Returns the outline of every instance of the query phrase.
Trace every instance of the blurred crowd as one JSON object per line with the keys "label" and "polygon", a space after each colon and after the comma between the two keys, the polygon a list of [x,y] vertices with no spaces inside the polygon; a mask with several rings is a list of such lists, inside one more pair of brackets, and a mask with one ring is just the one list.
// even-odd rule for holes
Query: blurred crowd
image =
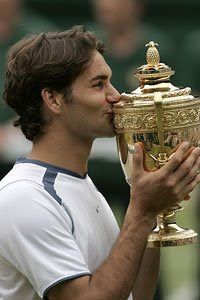
{"label": "blurred crowd", "polygon": [[[146,21],[148,0],[89,0],[71,1],[59,0],[55,4],[53,0],[35,0],[35,6],[33,0],[0,0],[0,99],[2,99],[4,80],[4,67],[8,48],[22,37],[28,34],[44,31],[64,30],[67,23],[73,25],[73,15],[70,8],[76,4],[78,13],[79,5],[87,11],[83,11],[84,19],[79,18],[77,22],[96,32],[104,41],[107,49],[106,60],[113,70],[112,83],[120,92],[133,90],[139,85],[133,74],[136,68],[145,63],[145,44],[152,40],[158,43],[161,56],[161,61],[169,65],[176,70],[176,77],[175,82],[181,86],[190,86],[195,94],[199,94],[200,86],[199,82],[200,74],[200,26],[191,30],[181,38],[181,45],[173,36],[173,29],[165,30],[153,22]],[[113,209],[120,224],[129,200],[129,188],[125,180],[120,166],[114,138],[97,140],[94,145],[89,165],[89,172],[95,183],[108,200]],[[15,115],[0,101],[0,177],[4,176],[18,156],[26,155],[32,145],[12,125]],[[163,299],[159,290],[156,299]],[[57,17],[53,18],[54,10]],[[58,18],[60,12],[63,18]],[[168,19],[162,21],[167,23]],[[54,21],[59,19],[59,22]]]}
{"label": "blurred crowd", "polygon": [[55,30],[56,26],[48,19],[25,7],[25,1],[21,0],[0,0],[0,79],[0,100],[1,98],[0,107],[0,177],[3,177],[11,167],[16,158],[16,157],[24,155],[31,149],[31,143],[24,138],[20,131],[12,126],[15,115],[8,107],[6,107],[2,100],[2,96],[4,85],[5,62],[8,49],[12,45],[25,35],[42,31],[46,31]]}

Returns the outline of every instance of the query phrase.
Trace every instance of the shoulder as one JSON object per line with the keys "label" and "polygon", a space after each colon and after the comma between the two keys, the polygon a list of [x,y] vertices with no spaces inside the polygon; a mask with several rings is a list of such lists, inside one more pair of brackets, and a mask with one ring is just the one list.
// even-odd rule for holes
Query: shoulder
{"label": "shoulder", "polygon": [[[44,175],[47,169],[45,168],[31,164],[26,164],[20,163],[14,165],[13,169],[1,180],[0,185],[0,213],[6,213],[10,215],[14,219],[21,215],[21,211],[28,215],[31,211],[36,214],[41,211],[52,211],[56,210],[56,211],[60,212],[61,206],[52,198],[51,194],[46,191],[43,182]],[[12,209],[15,208],[15,211]],[[17,212],[17,214],[14,213]]]}
{"label": "shoulder", "polygon": [[23,216],[33,216],[37,214],[42,209],[42,204],[49,208],[52,206],[51,202],[47,199],[43,189],[41,186],[33,182],[24,180],[21,180],[13,182],[7,183],[3,186],[1,186],[0,191],[0,218],[6,222],[5,216],[12,219],[12,222],[19,220]]}
{"label": "shoulder", "polygon": [[[18,204],[28,197],[28,199],[30,199],[34,197],[35,193],[37,194],[42,191],[41,177],[39,173],[37,173],[37,177],[34,173],[34,170],[32,170],[28,169],[28,173],[27,170],[23,169],[23,166],[18,165],[14,165],[13,169],[0,181],[0,207],[4,201],[5,202],[8,203],[8,200],[14,202],[18,201]],[[20,199],[20,201],[17,200]]]}
{"label": "shoulder", "polygon": [[46,231],[51,227],[61,228],[63,229],[68,227],[70,232],[72,227],[72,222],[70,217],[61,205],[54,201],[51,196],[47,193],[43,187],[38,184],[34,182],[24,180],[20,180],[6,185],[3,189],[0,190],[0,228],[6,228],[5,232],[7,232],[7,237],[13,237],[13,235],[27,235],[34,234],[36,235]]}

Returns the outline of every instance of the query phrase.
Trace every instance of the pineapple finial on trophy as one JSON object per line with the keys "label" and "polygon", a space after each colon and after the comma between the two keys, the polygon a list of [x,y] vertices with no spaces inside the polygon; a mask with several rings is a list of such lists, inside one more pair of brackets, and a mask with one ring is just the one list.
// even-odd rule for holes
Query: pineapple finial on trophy
{"label": "pineapple finial on trophy", "polygon": [[160,46],[156,43],[153,42],[155,41],[150,41],[149,43],[144,46],[149,47],[147,51],[146,56],[147,64],[150,66],[154,66],[159,64],[160,60],[160,56],[158,51],[156,47],[156,46]]}
{"label": "pineapple finial on trophy", "polygon": [[159,45],[153,41],[150,42],[144,46],[148,47],[146,55],[147,64],[142,65],[138,68],[137,69],[135,73],[135,77],[138,78],[141,88],[147,84],[154,84],[169,81],[171,76],[175,73],[169,66],[164,63],[160,63],[160,56],[159,52],[157,48],[155,48]]}

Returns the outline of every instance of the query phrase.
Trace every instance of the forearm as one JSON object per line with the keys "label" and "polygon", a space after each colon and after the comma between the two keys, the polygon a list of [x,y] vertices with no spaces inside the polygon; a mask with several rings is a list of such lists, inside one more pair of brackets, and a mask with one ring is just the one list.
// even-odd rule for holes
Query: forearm
{"label": "forearm", "polygon": [[124,223],[121,232],[108,257],[91,276],[85,276],[59,284],[51,289],[48,293],[48,300],[69,300],[73,299],[88,300],[100,300],[104,299],[109,300],[126,300],[131,292],[134,285],[135,285],[142,260],[147,241],[147,238],[152,229],[155,221],[150,217],[145,216],[145,217],[138,216],[128,212],[126,215]]}
{"label": "forearm", "polygon": [[[90,286],[93,298],[91,299],[97,299],[118,300],[127,299],[131,291],[137,280],[137,276],[139,271],[147,241],[147,238],[153,226],[154,222],[149,218],[145,217],[138,219],[137,215],[134,218],[134,223],[133,220],[129,221],[129,215],[125,220],[124,224],[122,228],[121,233],[112,250],[109,256],[105,262],[96,271],[91,277]],[[94,295],[97,293],[102,295],[99,298]],[[99,286],[104,287],[99,291]]]}
{"label": "forearm", "polygon": [[134,300],[152,300],[156,289],[158,277],[159,270],[160,256],[160,248],[146,248],[143,258],[139,273],[136,281],[134,285],[133,290]]}

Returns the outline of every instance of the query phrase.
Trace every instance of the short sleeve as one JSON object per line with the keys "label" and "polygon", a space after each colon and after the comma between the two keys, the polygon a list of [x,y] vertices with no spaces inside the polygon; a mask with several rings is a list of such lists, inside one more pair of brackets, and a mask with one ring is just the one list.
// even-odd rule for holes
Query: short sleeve
{"label": "short sleeve", "polygon": [[44,293],[52,286],[62,281],[88,274],[91,274],[81,252],[72,233],[72,221],[67,213],[41,186],[34,183],[21,181],[23,182],[12,184],[12,189],[8,186],[1,191],[0,228],[3,228],[0,240],[0,252],[7,261],[9,262],[27,278],[40,297],[43,297]]}

